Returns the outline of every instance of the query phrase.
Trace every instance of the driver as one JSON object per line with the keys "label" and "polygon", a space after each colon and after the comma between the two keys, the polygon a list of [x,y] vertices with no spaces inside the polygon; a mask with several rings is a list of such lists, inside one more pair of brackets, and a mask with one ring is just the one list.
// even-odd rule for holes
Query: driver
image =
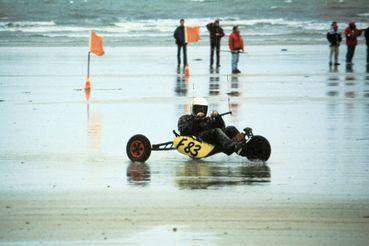
{"label": "driver", "polygon": [[191,107],[191,115],[184,115],[179,118],[178,124],[178,128],[180,135],[189,136],[194,136],[201,140],[214,145],[220,148],[225,154],[230,155],[235,152],[241,149],[244,145],[244,135],[237,130],[234,126],[226,126],[224,121],[219,113],[215,111],[212,112],[210,116],[207,116],[208,104],[205,98],[198,97],[193,99]]}

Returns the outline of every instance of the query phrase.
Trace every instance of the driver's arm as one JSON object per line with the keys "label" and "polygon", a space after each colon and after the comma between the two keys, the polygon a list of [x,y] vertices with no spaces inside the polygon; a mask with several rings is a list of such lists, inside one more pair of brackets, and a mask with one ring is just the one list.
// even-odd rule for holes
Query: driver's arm
{"label": "driver's arm", "polygon": [[219,113],[215,111],[216,112],[213,112],[210,116],[211,122],[210,120],[211,124],[211,127],[214,128],[223,128],[225,127],[225,123],[222,117]]}
{"label": "driver's arm", "polygon": [[180,135],[183,135],[188,136],[193,135],[194,131],[194,126],[193,117],[190,115],[184,115],[180,117],[178,121],[178,129],[180,133]]}

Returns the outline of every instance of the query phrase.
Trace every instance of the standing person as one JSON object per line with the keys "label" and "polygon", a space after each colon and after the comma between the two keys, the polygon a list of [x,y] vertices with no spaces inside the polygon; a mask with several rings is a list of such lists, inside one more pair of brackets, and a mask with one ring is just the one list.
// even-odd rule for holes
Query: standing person
{"label": "standing person", "polygon": [[330,44],[330,60],[329,65],[333,65],[332,60],[332,59],[334,55],[334,65],[340,65],[340,63],[338,63],[339,47],[342,40],[341,34],[342,33],[338,32],[338,27],[337,22],[332,22],[331,27],[327,34],[327,38]]}
{"label": "standing person", "polygon": [[238,69],[239,53],[244,51],[244,44],[242,36],[240,35],[240,31],[238,26],[234,26],[233,28],[233,32],[229,35],[228,42],[228,44],[232,54],[232,73],[240,73],[242,72]]}
{"label": "standing person", "polygon": [[366,30],[365,28],[365,36],[367,48],[367,64],[369,64],[369,26]]}
{"label": "standing person", "polygon": [[221,38],[225,35],[223,30],[220,26],[219,20],[218,19],[213,22],[206,25],[206,26],[210,34],[210,45],[211,49],[210,58],[210,65],[212,68],[214,61],[214,51],[216,48],[216,66],[219,67],[220,67],[220,46]]}
{"label": "standing person", "polygon": [[174,33],[173,37],[174,36],[177,46],[177,56],[178,66],[180,66],[181,62],[181,49],[183,49],[183,60],[184,66],[187,66],[187,45],[185,37],[185,32],[184,19],[181,19],[180,21],[180,25],[175,29]]}
{"label": "standing person", "polygon": [[350,22],[348,27],[345,30],[346,42],[347,46],[346,63],[350,65],[351,63],[352,65],[352,61],[355,51],[355,50],[357,43],[357,37],[361,35],[362,31],[357,29],[356,26],[355,22]]}

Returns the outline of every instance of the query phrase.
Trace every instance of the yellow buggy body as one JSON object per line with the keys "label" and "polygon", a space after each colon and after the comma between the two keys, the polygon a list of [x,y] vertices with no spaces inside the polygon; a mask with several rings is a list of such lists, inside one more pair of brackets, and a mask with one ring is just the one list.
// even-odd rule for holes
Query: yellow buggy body
{"label": "yellow buggy body", "polygon": [[181,153],[195,159],[199,159],[204,158],[214,153],[214,150],[215,146],[198,140],[193,137],[189,136],[176,136],[173,141],[173,147],[179,151]]}

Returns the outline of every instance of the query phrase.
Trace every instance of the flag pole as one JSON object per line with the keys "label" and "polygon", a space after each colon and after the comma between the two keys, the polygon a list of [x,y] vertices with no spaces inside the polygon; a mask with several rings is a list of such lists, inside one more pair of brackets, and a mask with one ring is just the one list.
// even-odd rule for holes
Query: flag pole
{"label": "flag pole", "polygon": [[90,31],[89,46],[88,59],[87,74],[87,78],[89,78],[90,74],[90,56],[91,52],[92,36],[92,31]]}
{"label": "flag pole", "polygon": [[86,100],[89,101],[90,97],[91,88],[90,75],[90,52],[91,54],[90,50],[88,53],[87,70],[87,75],[85,83],[85,88],[84,86]]}
{"label": "flag pole", "polygon": [[85,89],[84,87],[85,91],[86,91],[91,89],[90,76],[90,50],[88,53],[87,69],[87,75],[85,85]]}
{"label": "flag pole", "polygon": [[84,87],[86,94],[86,99],[89,100],[91,86],[90,79],[90,62],[91,46],[91,32],[90,32],[89,49],[88,53],[87,68],[87,75],[85,85],[85,89]]}
{"label": "flag pole", "polygon": [[88,53],[88,60],[87,64],[88,62],[87,67],[87,77],[91,76],[90,75],[90,52],[91,54],[90,50]]}

